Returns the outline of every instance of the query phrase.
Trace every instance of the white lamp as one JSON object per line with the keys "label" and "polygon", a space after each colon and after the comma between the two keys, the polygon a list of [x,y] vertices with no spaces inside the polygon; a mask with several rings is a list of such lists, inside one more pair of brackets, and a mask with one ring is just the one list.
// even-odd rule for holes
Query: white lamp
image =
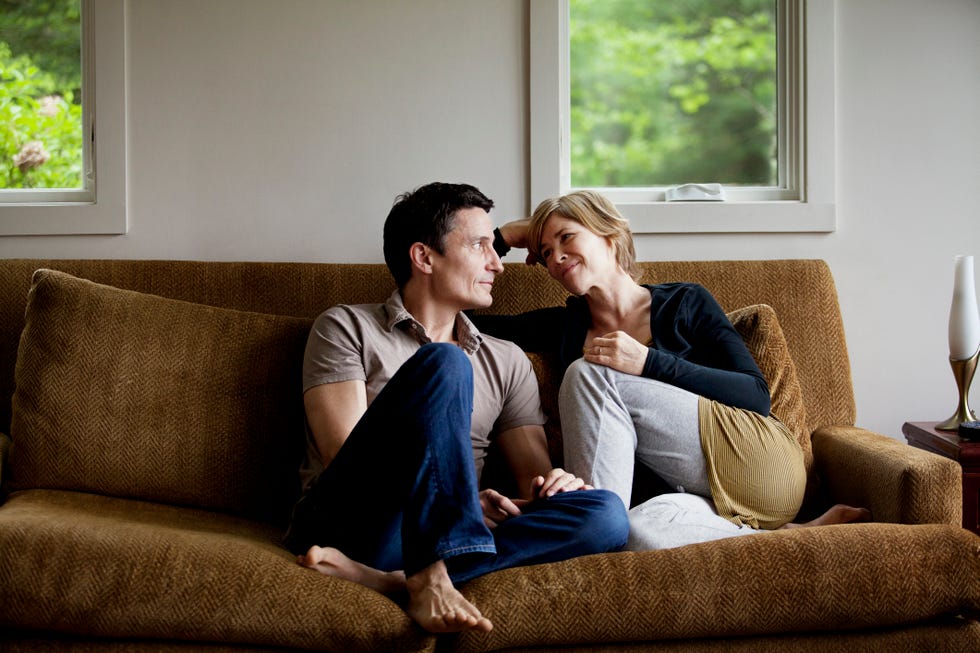
{"label": "white lamp", "polygon": [[950,310],[948,332],[951,365],[959,392],[959,400],[956,411],[952,417],[936,426],[939,430],[958,430],[960,423],[978,420],[968,404],[969,389],[975,372],[980,354],[980,312],[978,308],[975,286],[973,256],[958,255],[955,259],[954,274],[954,291]]}

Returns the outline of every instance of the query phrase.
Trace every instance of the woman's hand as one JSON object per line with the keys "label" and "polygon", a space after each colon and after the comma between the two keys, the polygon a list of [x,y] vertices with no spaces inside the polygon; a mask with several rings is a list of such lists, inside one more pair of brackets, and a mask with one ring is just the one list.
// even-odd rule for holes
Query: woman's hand
{"label": "woman's hand", "polygon": [[[524,218],[506,223],[499,228],[502,237],[509,247],[515,248],[528,249],[527,235],[528,227],[530,223],[530,218]],[[525,261],[529,265],[533,265],[537,262],[529,251]]]}
{"label": "woman's hand", "polygon": [[549,497],[560,492],[566,492],[584,489],[593,489],[592,486],[588,485],[580,478],[560,468],[554,468],[545,476],[538,476],[532,479],[531,488],[532,496],[543,498]]}
{"label": "woman's hand", "polygon": [[647,346],[641,343],[623,331],[616,331],[593,339],[584,349],[583,354],[586,361],[606,366],[630,374],[641,375],[647,358],[648,350]]}

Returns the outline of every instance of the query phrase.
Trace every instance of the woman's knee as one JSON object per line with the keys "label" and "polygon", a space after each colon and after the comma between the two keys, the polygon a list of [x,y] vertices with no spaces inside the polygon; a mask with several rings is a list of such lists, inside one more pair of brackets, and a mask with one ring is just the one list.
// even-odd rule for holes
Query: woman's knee
{"label": "woman's knee", "polygon": [[583,401],[591,398],[593,403],[601,403],[600,398],[609,396],[612,390],[610,381],[607,375],[610,369],[578,358],[567,369],[560,384],[558,396],[560,414],[571,413],[581,406]]}
{"label": "woman's knee", "polygon": [[567,388],[572,391],[586,383],[594,384],[596,379],[602,375],[603,371],[603,366],[586,361],[583,357],[572,362],[566,370],[562,379],[560,390],[564,391]]}

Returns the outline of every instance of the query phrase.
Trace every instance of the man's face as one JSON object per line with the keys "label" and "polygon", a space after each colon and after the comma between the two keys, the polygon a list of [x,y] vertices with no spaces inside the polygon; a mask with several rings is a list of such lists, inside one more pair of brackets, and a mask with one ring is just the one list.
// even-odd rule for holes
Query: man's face
{"label": "man's face", "polygon": [[492,301],[491,289],[496,275],[504,270],[502,264],[493,247],[493,229],[491,221],[485,210],[476,207],[457,210],[454,229],[447,235],[443,254],[432,251],[433,268],[432,287],[437,301],[455,306],[457,311],[491,306]]}

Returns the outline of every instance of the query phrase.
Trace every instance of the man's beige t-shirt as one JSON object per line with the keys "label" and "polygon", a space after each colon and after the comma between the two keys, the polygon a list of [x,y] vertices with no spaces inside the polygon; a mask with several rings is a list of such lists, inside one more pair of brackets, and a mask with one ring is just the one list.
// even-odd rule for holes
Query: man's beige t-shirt
{"label": "man's beige t-shirt", "polygon": [[[368,406],[398,370],[423,344],[431,342],[422,325],[405,309],[399,292],[395,291],[384,304],[338,305],[327,310],[315,320],[307,342],[303,371],[303,392],[317,385],[354,380],[365,381]],[[456,320],[456,336],[460,347],[468,356],[473,366],[474,404],[471,425],[471,438],[477,475],[479,479],[492,434],[523,426],[544,424],[545,418],[540,407],[537,381],[527,356],[513,343],[481,334],[464,314],[459,313]],[[301,471],[304,488],[324,467],[312,437],[308,432],[307,458]]]}

